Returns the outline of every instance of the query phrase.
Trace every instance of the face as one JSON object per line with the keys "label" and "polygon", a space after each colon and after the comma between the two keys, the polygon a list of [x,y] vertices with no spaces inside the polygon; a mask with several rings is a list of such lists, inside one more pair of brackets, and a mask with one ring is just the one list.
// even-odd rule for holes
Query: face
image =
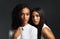
{"label": "face", "polygon": [[38,12],[34,11],[32,13],[32,20],[35,25],[38,25],[40,21],[40,17]]}
{"label": "face", "polygon": [[22,19],[23,24],[27,24],[29,20],[30,16],[30,9],[26,7],[22,9],[21,19]]}

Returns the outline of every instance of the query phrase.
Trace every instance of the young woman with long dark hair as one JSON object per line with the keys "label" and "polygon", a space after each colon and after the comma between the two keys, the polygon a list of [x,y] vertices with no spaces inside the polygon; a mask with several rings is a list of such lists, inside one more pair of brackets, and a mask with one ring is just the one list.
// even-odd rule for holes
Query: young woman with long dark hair
{"label": "young woman with long dark hair", "polygon": [[[30,10],[29,6],[28,6],[24,4],[21,4],[17,5],[14,9],[13,16],[13,20],[14,18],[12,25],[12,30],[14,31],[10,31],[9,36],[10,38],[15,39],[37,39],[37,28],[29,24],[30,14]],[[15,15],[14,16],[14,14],[15,14]]]}
{"label": "young woman with long dark hair", "polygon": [[47,25],[45,17],[43,10],[44,9],[38,8],[33,8],[33,9],[31,13],[31,25],[35,26],[38,30],[38,39],[44,39],[40,37],[43,36],[44,38],[45,39],[55,39],[55,38],[51,30]]}

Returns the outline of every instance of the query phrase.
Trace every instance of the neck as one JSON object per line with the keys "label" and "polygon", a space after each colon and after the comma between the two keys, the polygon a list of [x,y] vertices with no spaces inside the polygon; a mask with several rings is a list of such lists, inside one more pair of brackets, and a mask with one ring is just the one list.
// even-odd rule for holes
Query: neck
{"label": "neck", "polygon": [[24,26],[28,24],[29,23],[23,23],[22,26]]}

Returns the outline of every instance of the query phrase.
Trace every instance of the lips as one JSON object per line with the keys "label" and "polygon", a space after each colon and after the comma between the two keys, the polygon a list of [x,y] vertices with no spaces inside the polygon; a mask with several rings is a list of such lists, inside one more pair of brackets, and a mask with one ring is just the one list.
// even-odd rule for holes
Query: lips
{"label": "lips", "polygon": [[33,21],[36,23],[38,21]]}
{"label": "lips", "polygon": [[26,19],[22,21],[28,21]]}

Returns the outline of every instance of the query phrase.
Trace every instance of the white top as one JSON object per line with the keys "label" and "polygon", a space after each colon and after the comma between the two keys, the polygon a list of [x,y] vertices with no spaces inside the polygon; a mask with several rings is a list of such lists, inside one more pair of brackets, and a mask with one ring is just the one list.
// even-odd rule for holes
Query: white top
{"label": "white top", "polygon": [[[37,32],[38,34],[37,30],[38,32],[37,28],[29,24],[28,24],[23,27],[21,27],[20,28],[22,31],[22,34],[17,37],[17,39],[37,39]],[[11,31],[9,33],[9,39],[11,39],[13,35],[13,33],[15,32]],[[22,30],[21,28],[22,28],[24,29]]]}
{"label": "white top", "polygon": [[[20,27],[21,31],[22,30],[22,34],[20,36],[19,35],[17,39],[37,39],[37,35],[38,31],[37,28],[29,24],[28,24],[23,27]],[[13,39],[12,38],[14,31],[10,30],[9,33],[9,39]],[[50,31],[50,29],[45,23],[42,28],[46,28],[45,27],[49,29]],[[43,35],[41,35],[41,39],[44,39]],[[21,29],[23,28],[23,30]],[[42,33],[41,32],[41,34],[42,34]]]}
{"label": "white top", "polygon": [[[42,28],[42,29],[46,27],[47,28],[50,30],[50,29],[45,23]],[[41,39],[44,39],[42,32],[41,33]]]}

